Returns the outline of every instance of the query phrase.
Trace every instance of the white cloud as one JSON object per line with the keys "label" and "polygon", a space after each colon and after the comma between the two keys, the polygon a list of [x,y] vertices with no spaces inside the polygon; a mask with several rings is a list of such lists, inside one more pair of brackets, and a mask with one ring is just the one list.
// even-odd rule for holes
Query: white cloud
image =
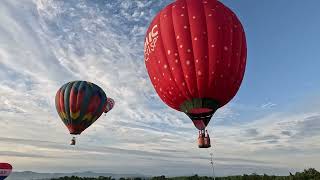
{"label": "white cloud", "polygon": [[276,106],[277,105],[271,102],[267,102],[269,103],[262,104],[261,107],[263,109],[270,109]]}

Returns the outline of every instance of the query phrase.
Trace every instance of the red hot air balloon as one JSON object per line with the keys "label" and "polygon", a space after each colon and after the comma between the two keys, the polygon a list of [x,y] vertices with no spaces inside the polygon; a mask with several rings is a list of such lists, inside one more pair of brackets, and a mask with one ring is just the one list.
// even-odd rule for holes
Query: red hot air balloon
{"label": "red hot air balloon", "polygon": [[[107,97],[104,91],[98,86],[90,82],[84,81],[73,81],[65,84],[57,91],[55,101],[57,111],[64,124],[65,124],[72,135],[79,135],[86,129],[90,126],[100,117],[103,112],[107,113],[113,108],[114,104],[114,100]],[[71,145],[75,145],[75,137],[71,140]]]}
{"label": "red hot air balloon", "polygon": [[12,166],[10,164],[6,163],[0,163],[0,180],[4,180],[5,179],[11,174],[12,170]]}
{"label": "red hot air balloon", "polygon": [[[205,129],[216,110],[229,102],[236,94],[241,84],[245,70],[247,53],[245,33],[240,21],[234,13],[227,7],[217,0],[177,0],[160,11],[152,21],[147,31],[146,35],[144,48],[145,62],[148,73],[152,83],[156,91],[162,100],[170,107],[187,114],[193,122],[196,128],[202,131],[199,137],[205,142],[209,142],[203,139]],[[209,147],[210,145],[205,145],[201,142],[199,147]]]}

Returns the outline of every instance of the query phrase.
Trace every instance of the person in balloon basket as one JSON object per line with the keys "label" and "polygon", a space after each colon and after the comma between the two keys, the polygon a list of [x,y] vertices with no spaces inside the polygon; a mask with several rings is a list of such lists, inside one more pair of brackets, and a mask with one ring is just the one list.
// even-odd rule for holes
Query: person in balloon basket
{"label": "person in balloon basket", "polygon": [[199,148],[204,148],[204,141],[205,135],[204,130],[199,130],[199,134],[198,141]]}
{"label": "person in balloon basket", "polygon": [[205,133],[204,141],[205,147],[209,148],[210,146],[211,148],[210,137],[208,133],[207,130],[205,130],[206,134]]}

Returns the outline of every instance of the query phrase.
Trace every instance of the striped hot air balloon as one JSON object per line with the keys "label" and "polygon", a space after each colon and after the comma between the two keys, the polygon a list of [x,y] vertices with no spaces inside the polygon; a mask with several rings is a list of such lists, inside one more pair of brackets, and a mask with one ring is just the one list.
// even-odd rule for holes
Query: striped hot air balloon
{"label": "striped hot air balloon", "polygon": [[[98,86],[93,83],[85,81],[73,81],[65,84],[57,91],[55,101],[57,111],[60,117],[72,135],[79,135],[86,129],[94,123],[102,114],[104,112],[106,113],[112,109],[114,104],[114,101],[107,97],[104,91]],[[71,143],[74,145],[75,141]]]}

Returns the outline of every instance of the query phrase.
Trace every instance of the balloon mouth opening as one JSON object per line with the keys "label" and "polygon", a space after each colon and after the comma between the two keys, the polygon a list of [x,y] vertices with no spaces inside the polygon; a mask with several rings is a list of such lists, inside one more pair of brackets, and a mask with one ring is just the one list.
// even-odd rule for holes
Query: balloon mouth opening
{"label": "balloon mouth opening", "polygon": [[83,129],[80,127],[73,125],[67,125],[67,127],[71,135],[80,135],[82,133]]}
{"label": "balloon mouth opening", "polygon": [[215,100],[207,98],[193,98],[195,99],[188,100],[183,103],[180,107],[181,111],[182,111],[191,119],[194,124],[195,127],[199,130],[204,130],[209,123],[213,115],[220,106],[219,102]]}
{"label": "balloon mouth opening", "polygon": [[80,135],[82,133],[76,132],[70,132],[71,135]]}
{"label": "balloon mouth opening", "polygon": [[213,99],[207,98],[194,98],[190,100],[187,100],[180,105],[180,110],[185,113],[188,114],[195,114],[210,113],[214,114],[217,109],[220,108],[220,103],[217,101]]}

